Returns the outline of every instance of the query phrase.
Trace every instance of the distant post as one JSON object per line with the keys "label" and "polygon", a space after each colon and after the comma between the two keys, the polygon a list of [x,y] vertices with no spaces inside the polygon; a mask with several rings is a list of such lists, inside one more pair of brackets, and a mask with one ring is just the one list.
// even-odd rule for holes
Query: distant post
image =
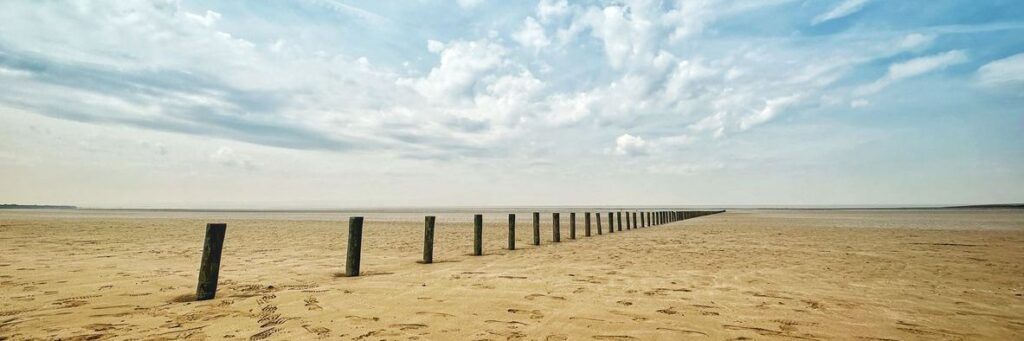
{"label": "distant post", "polygon": [[346,261],[346,269],[345,273],[347,277],[352,277],[359,276],[360,270],[361,248],[361,241],[363,226],[363,217],[350,217],[349,220],[348,243]]}
{"label": "distant post", "polygon": [[591,213],[589,212],[585,212],[585,236],[590,238],[591,234]]}
{"label": "distant post", "polygon": [[482,255],[482,239],[483,227],[482,214],[474,214],[474,255],[478,256]]}
{"label": "distant post", "polygon": [[626,228],[626,230],[630,230],[630,214],[629,212],[625,212]]}
{"label": "distant post", "polygon": [[209,300],[215,297],[218,282],[219,268],[224,238],[226,233],[226,224],[222,223],[209,223],[207,224],[198,282],[196,297],[197,300]]}
{"label": "distant post", "polygon": [[631,213],[632,217],[633,228],[635,229],[639,227],[637,224],[637,212],[633,212]]}
{"label": "distant post", "polygon": [[602,222],[601,217],[599,212],[597,212],[595,213],[595,217],[597,224],[597,233],[598,235],[602,235]]}
{"label": "distant post", "polygon": [[559,213],[553,213],[552,216],[552,226],[553,238],[553,242],[560,242],[560,220]]}
{"label": "distant post", "polygon": [[515,240],[516,242],[515,235],[515,214],[508,214],[508,250],[515,250]]}
{"label": "distant post", "polygon": [[533,245],[540,245],[540,229],[539,212],[533,212]]}
{"label": "distant post", "polygon": [[434,240],[435,220],[435,216],[426,216],[425,219],[424,242],[423,255],[423,263],[428,264],[432,263],[433,249]]}
{"label": "distant post", "polygon": [[576,239],[576,227],[575,218],[576,220],[575,212],[570,212],[570,239]]}

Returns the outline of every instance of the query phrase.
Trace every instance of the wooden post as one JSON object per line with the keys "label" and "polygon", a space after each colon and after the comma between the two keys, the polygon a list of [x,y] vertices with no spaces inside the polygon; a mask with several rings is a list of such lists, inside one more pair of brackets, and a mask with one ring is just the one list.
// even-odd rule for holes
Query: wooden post
{"label": "wooden post", "polygon": [[589,212],[585,212],[585,236],[590,238],[591,234],[591,213]]}
{"label": "wooden post", "polygon": [[576,239],[576,220],[575,212],[570,212],[570,239]]}
{"label": "wooden post", "polygon": [[609,227],[608,231],[610,234],[615,232],[614,221],[614,214],[613,212],[609,212],[608,215],[608,223]]}
{"label": "wooden post", "polygon": [[598,235],[602,235],[602,222],[601,217],[599,212],[597,212],[595,213],[595,217],[597,224],[597,233]]}
{"label": "wooden post", "polygon": [[433,250],[434,238],[435,220],[435,216],[426,216],[425,219],[424,242],[423,255],[423,263],[428,264],[432,263]]}
{"label": "wooden post", "polygon": [[482,251],[483,248],[482,243],[483,223],[482,218],[482,214],[474,214],[474,255],[479,256],[483,254]]}
{"label": "wooden post", "polygon": [[533,245],[540,245],[540,231],[539,212],[533,212]]}
{"label": "wooden post", "polygon": [[620,211],[618,212],[616,212],[617,230],[621,232],[622,230],[622,212]]}
{"label": "wooden post", "polygon": [[646,227],[645,214],[645,212],[639,212],[640,218],[640,226],[642,227]]}
{"label": "wooden post", "polygon": [[632,216],[632,220],[634,229],[638,228],[637,221],[637,214],[636,212],[632,212],[631,214]]}
{"label": "wooden post", "polygon": [[515,250],[515,244],[516,240],[515,233],[515,228],[516,218],[515,214],[508,214],[508,250]]}
{"label": "wooden post", "polygon": [[363,217],[350,217],[349,221],[348,242],[346,260],[346,269],[345,273],[347,277],[352,277],[359,276],[360,270],[361,248],[361,244],[363,225]]}
{"label": "wooden post", "polygon": [[196,297],[197,300],[209,300],[215,297],[218,282],[219,268],[224,238],[226,233],[226,224],[222,223],[207,223],[206,231],[197,288]]}
{"label": "wooden post", "polygon": [[625,212],[626,230],[630,230],[630,225],[631,227],[630,220],[630,214],[629,212]]}
{"label": "wooden post", "polygon": [[560,220],[559,213],[553,213],[552,216],[552,226],[553,238],[553,242],[560,242]]}

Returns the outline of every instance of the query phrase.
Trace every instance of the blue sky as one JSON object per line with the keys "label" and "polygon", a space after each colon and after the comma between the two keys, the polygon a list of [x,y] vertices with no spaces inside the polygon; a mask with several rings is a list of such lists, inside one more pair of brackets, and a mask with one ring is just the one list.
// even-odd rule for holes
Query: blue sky
{"label": "blue sky", "polygon": [[1021,1],[764,0],[756,1],[359,1],[128,1],[3,1],[0,10],[0,182],[2,202],[74,204],[97,207],[235,207],[258,208],[474,205],[872,205],[1024,202],[1024,19]]}

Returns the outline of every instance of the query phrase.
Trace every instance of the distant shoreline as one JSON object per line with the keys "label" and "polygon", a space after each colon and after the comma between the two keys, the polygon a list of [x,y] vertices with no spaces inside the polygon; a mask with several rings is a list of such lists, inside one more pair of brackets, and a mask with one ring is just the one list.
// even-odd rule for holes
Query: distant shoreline
{"label": "distant shoreline", "polygon": [[467,212],[490,211],[511,211],[529,209],[552,210],[645,210],[668,209],[684,210],[705,209],[711,208],[733,210],[828,210],[832,211],[853,210],[934,210],[957,209],[1024,209],[1024,203],[1011,203],[1009,204],[993,204],[942,206],[824,206],[817,207],[811,206],[711,206],[707,205],[691,206],[481,206],[477,207],[465,206],[437,207],[377,207],[322,209],[247,209],[157,208],[99,208],[79,207],[71,205],[36,205],[0,204],[0,209],[57,209],[91,211],[140,211],[163,212],[228,212],[251,213],[331,213],[364,212],[412,213],[423,212]]}
{"label": "distant shoreline", "polygon": [[0,209],[78,209],[78,206],[64,205],[31,205],[9,204],[0,204]]}

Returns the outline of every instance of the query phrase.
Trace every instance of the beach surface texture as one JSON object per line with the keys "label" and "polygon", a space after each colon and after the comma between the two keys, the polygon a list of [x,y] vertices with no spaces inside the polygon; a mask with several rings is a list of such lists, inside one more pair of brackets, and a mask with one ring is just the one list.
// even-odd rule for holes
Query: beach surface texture
{"label": "beach surface texture", "polygon": [[[0,339],[168,339],[543,340],[818,339],[873,340],[943,339],[1024,340],[1024,209],[957,209],[953,210],[739,210],[661,225],[598,235],[594,216],[592,237],[583,236],[584,210],[576,210],[577,239],[569,239],[569,211],[561,211],[561,243],[552,243],[551,210],[541,213],[541,246],[532,245],[532,211],[484,212],[482,256],[473,256],[473,213],[437,214],[433,264],[421,264],[425,213],[365,213],[360,277],[344,277],[348,213],[99,211],[83,210],[7,210],[0,213]],[[216,298],[194,302],[206,223],[227,223]],[[508,213],[517,213],[517,250],[507,250]]]}

